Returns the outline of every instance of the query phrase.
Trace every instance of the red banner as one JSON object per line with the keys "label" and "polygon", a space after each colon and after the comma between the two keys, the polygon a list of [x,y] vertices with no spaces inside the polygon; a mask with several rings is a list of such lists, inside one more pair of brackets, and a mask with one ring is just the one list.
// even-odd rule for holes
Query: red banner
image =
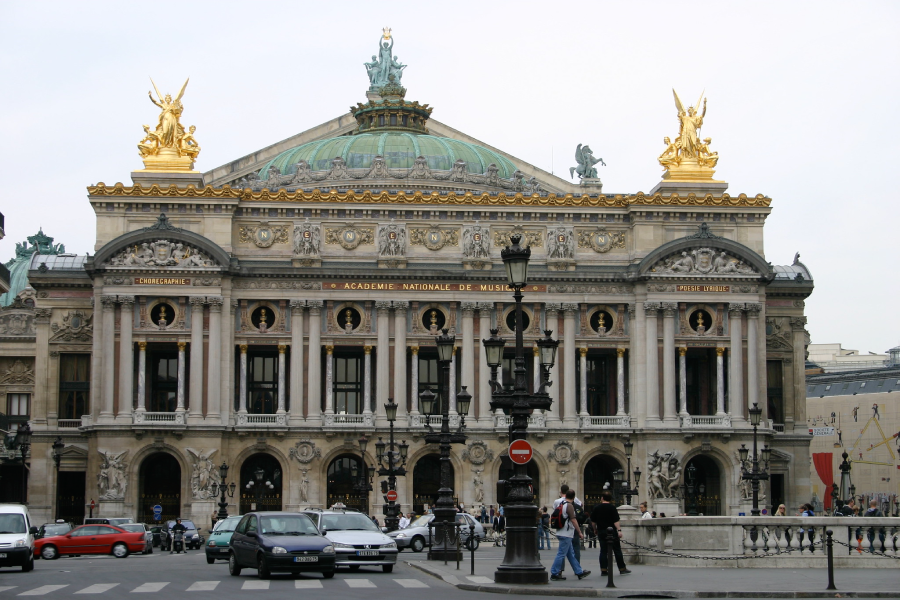
{"label": "red banner", "polygon": [[823,503],[826,511],[830,511],[832,502],[831,494],[832,486],[834,482],[833,475],[833,453],[829,452],[813,453],[813,462],[817,473],[819,477],[826,486],[824,494]]}

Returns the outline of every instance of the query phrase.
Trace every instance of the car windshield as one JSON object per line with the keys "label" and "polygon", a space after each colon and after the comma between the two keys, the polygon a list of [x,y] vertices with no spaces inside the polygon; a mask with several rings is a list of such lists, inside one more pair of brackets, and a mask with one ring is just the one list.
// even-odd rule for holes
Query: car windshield
{"label": "car windshield", "polygon": [[229,517],[223,520],[218,522],[214,532],[218,533],[233,532],[240,521],[242,517]]}
{"label": "car windshield", "polygon": [[410,523],[409,527],[427,527],[428,523],[433,519],[433,515],[421,515],[414,520]]}
{"label": "car windshield", "polygon": [[281,515],[277,516],[263,516],[260,518],[261,528],[261,533],[268,535],[317,535],[317,530],[308,517],[301,515]]}
{"label": "car windshield", "polygon": [[358,513],[352,514],[326,514],[322,515],[322,527],[328,531],[351,530],[374,531],[380,531],[371,519],[365,515]]}
{"label": "car windshield", "polygon": [[143,524],[137,524],[131,523],[133,524],[121,524],[116,526],[122,529],[131,532],[144,532],[145,530]]}
{"label": "car windshield", "polygon": [[43,528],[43,535],[46,537],[62,535],[71,530],[68,524],[52,524],[50,525],[45,525]]}
{"label": "car windshield", "polygon": [[26,529],[24,515],[16,513],[4,513],[0,515],[0,534],[7,533],[5,534],[27,533]]}

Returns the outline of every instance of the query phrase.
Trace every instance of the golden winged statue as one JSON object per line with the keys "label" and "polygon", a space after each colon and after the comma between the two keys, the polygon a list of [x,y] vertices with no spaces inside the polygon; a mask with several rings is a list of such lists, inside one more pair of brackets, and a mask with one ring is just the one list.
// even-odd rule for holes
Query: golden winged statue
{"label": "golden winged statue", "polygon": [[189,81],[187,79],[175,98],[168,94],[163,95],[151,77],[151,82],[156,93],[154,100],[153,91],[147,92],[151,102],[161,110],[156,127],[152,131],[149,125],[143,125],[145,135],[138,145],[138,149],[147,170],[160,171],[189,171],[193,169],[193,163],[201,150],[193,135],[197,127],[191,126],[187,132],[180,121],[183,110],[182,99]]}
{"label": "golden winged statue", "polygon": [[[679,133],[673,142],[668,136],[664,138],[665,149],[658,159],[659,163],[666,169],[664,179],[681,180],[711,180],[718,158],[718,153],[710,151],[711,138],[700,139],[700,130],[703,125],[706,114],[707,101],[702,92],[696,106],[690,106],[686,109],[674,88],[673,92],[679,123]],[[698,113],[698,108],[702,103],[702,110]]]}

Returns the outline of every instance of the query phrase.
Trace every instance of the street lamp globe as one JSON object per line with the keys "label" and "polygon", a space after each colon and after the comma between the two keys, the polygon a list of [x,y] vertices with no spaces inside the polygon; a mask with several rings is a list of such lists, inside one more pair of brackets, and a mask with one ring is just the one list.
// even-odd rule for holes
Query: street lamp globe
{"label": "street lamp globe", "polygon": [[425,415],[430,417],[433,413],[436,395],[429,389],[425,389],[419,394],[420,404],[420,411]]}
{"label": "street lamp globe", "polygon": [[623,445],[626,458],[631,458],[633,453],[633,448],[634,444],[633,444],[634,443],[629,440],[631,439],[625,441]]}
{"label": "street lamp globe", "polygon": [[760,425],[762,410],[758,405],[758,403],[754,402],[753,407],[748,410],[751,424],[754,428]]}
{"label": "street lamp globe", "polygon": [[504,347],[506,343],[504,339],[498,335],[499,329],[490,329],[491,337],[487,339],[483,339],[483,345],[485,349],[485,360],[492,373],[498,369],[502,361]]}
{"label": "street lamp globe", "polygon": [[747,449],[745,444],[741,444],[741,446],[738,451],[740,460],[743,466],[747,462],[749,454],[749,450]]}
{"label": "street lamp globe", "polygon": [[403,440],[399,445],[399,450],[401,459],[404,463],[407,457],[408,453],[409,445]]}
{"label": "street lamp globe", "polygon": [[634,472],[635,484],[636,488],[638,484],[639,484],[641,475],[642,474],[639,468],[640,467],[636,467]]}
{"label": "street lamp globe", "polygon": [[384,455],[386,445],[380,436],[375,444],[376,450],[376,458],[379,463],[382,462]]}
{"label": "street lamp globe", "polygon": [[766,444],[762,450],[761,449],[762,460],[765,464],[767,470],[768,469],[771,453],[771,449]]}
{"label": "street lamp globe", "polygon": [[398,405],[394,402],[392,398],[389,398],[388,403],[384,405],[386,413],[386,417],[389,422],[394,422],[396,419],[398,409]]}
{"label": "street lamp globe", "polygon": [[559,344],[559,341],[552,338],[552,330],[544,330],[545,337],[537,341],[538,348],[539,348],[540,360],[542,366],[545,370],[549,370],[555,364],[555,360]]}
{"label": "street lamp globe", "polygon": [[518,289],[525,287],[527,280],[527,269],[531,254],[530,247],[523,248],[519,245],[522,238],[521,234],[514,234],[510,236],[511,245],[501,251],[501,256],[507,273],[508,283],[511,288]]}
{"label": "street lamp globe", "polygon": [[361,454],[365,455],[367,447],[368,441],[364,434],[358,441],[359,446],[361,453]]}
{"label": "street lamp globe", "polygon": [[225,461],[224,460],[222,464],[219,468],[219,471],[220,479],[222,482],[226,481],[229,468],[229,467]]}
{"label": "street lamp globe", "polygon": [[442,334],[437,337],[436,341],[438,352],[438,360],[444,362],[451,362],[453,355],[453,351],[455,343],[455,337],[448,334],[449,329],[443,329]]}
{"label": "street lamp globe", "polygon": [[457,394],[457,412],[461,415],[468,415],[470,404],[473,396],[467,391],[466,386],[461,386],[461,390]]}

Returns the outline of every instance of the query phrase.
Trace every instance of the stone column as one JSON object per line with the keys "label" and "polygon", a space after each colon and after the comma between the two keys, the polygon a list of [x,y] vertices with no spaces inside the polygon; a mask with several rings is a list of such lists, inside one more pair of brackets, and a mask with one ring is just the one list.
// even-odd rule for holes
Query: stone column
{"label": "stone column", "polygon": [[676,390],[675,349],[674,339],[675,325],[675,317],[677,313],[677,303],[663,303],[662,308],[664,317],[663,326],[663,393],[664,421],[670,422],[677,421]]}
{"label": "stone column", "polygon": [[580,375],[579,379],[580,395],[581,400],[579,410],[579,414],[582,416],[588,416],[589,414],[587,407],[588,398],[587,377],[587,358],[588,348],[586,347],[579,348],[580,362]]}
{"label": "stone column", "polygon": [[304,347],[303,341],[304,315],[305,304],[302,300],[291,300],[289,305],[291,316],[291,342],[290,379],[290,421],[292,425],[300,425],[305,415],[303,400]]}
{"label": "stone column", "polygon": [[563,304],[562,308],[564,312],[564,348],[565,354],[563,367],[564,371],[564,392],[565,396],[564,409],[564,421],[573,424],[577,423],[578,408],[576,404],[577,396],[577,389],[576,364],[577,358],[576,337],[578,330],[578,323],[576,319],[578,315],[578,304]]}
{"label": "stone column", "polygon": [[[493,417],[490,407],[491,396],[490,377],[490,370],[487,364],[484,349],[479,340],[479,382],[476,402],[478,423],[487,426],[493,426]],[[480,321],[479,325],[480,333],[479,338],[486,339],[490,338],[492,302],[479,302],[477,306]]]}
{"label": "stone column", "polygon": [[758,332],[760,304],[750,303],[746,305],[748,321],[747,328],[747,379],[748,383],[747,404],[758,403],[765,413],[767,410],[767,402],[762,402],[759,393],[759,367],[757,362],[758,358]]}
{"label": "stone column", "polygon": [[[791,326],[793,349],[793,357],[784,357],[785,373],[790,372],[793,392],[790,400],[785,393],[785,431],[788,431],[787,415],[792,415],[794,431],[806,432],[807,408],[805,382],[805,363],[806,349],[809,337],[805,327],[807,323],[807,317],[802,316],[798,317],[790,317],[789,322]],[[783,389],[787,389],[786,384]]]}
{"label": "stone column", "polygon": [[540,348],[534,345],[533,349],[533,371],[534,369],[533,389],[536,393],[540,386],[542,376],[540,360]]}
{"label": "stone column", "polygon": [[625,410],[626,383],[625,370],[625,362],[624,358],[625,350],[624,348],[617,348],[617,416],[624,416],[627,414]]}
{"label": "stone column", "polygon": [[451,357],[449,376],[449,388],[448,392],[449,406],[449,413],[453,415],[457,414],[456,400],[457,378],[456,372],[457,358],[457,347],[454,345]]}
{"label": "stone column", "polygon": [[394,402],[398,405],[397,416],[398,422],[405,420],[409,398],[407,387],[407,341],[406,343],[408,302],[404,301],[394,301],[394,396]]}
{"label": "stone column", "polygon": [[[557,359],[550,371],[550,380],[553,384],[548,390],[551,399],[553,403],[549,411],[546,411],[548,427],[550,423],[558,423],[562,420],[562,415],[560,403],[560,391],[561,387],[560,370],[560,362],[566,351],[564,339],[562,345],[562,347],[557,355]],[[554,303],[547,303],[545,306],[545,319],[546,329],[553,330],[558,340],[560,339],[558,328],[558,314],[561,309],[561,305]]]}
{"label": "stone column", "polygon": [[310,316],[309,325],[307,370],[308,380],[306,400],[307,404],[307,423],[321,422],[321,407],[322,399],[321,376],[321,312],[323,305],[322,300],[309,300],[307,304]]}
{"label": "stone column", "polygon": [[333,377],[333,345],[326,345],[325,384],[325,415],[334,415]]}
{"label": "stone column", "polygon": [[373,411],[381,424],[386,426],[387,424],[384,406],[391,394],[390,377],[390,321],[391,301],[375,301],[377,313],[377,345],[376,368],[376,388],[375,392],[376,404]]}
{"label": "stone column", "polygon": [[185,412],[185,352],[186,342],[178,342],[177,375],[177,403],[176,412]]}
{"label": "stone column", "polygon": [[743,304],[729,304],[730,359],[729,364],[729,410],[733,420],[744,420],[745,410],[745,405],[743,397],[742,348],[742,313],[744,309]]}
{"label": "stone column", "polygon": [[630,326],[628,333],[629,343],[627,355],[628,363],[628,377],[629,401],[627,407],[627,413],[634,419],[634,423],[638,426],[643,426],[645,419],[645,402],[646,352],[642,344],[646,341],[644,310],[642,302],[636,302],[628,305],[629,322]]}
{"label": "stone column", "polygon": [[679,361],[679,383],[680,409],[679,413],[683,416],[688,416],[687,405],[687,399],[686,358],[687,347],[678,347]]}
{"label": "stone column", "polygon": [[191,313],[190,371],[189,388],[189,422],[201,422],[203,415],[203,374],[204,350],[203,343],[204,297],[190,297]]}
{"label": "stone column", "polygon": [[239,414],[247,414],[247,356],[248,344],[240,344],[240,364],[239,387]]}
{"label": "stone column", "polygon": [[725,392],[724,369],[724,356],[725,348],[721,347],[716,347],[716,355],[717,377],[716,381],[717,416],[723,416],[726,414],[725,409]]}
{"label": "stone column", "polygon": [[102,342],[101,353],[104,357],[102,364],[101,410],[100,419],[111,420],[115,417],[114,408],[115,364],[113,359],[114,337],[114,323],[116,296],[101,296],[102,308]]}
{"label": "stone column", "polygon": [[119,396],[118,419],[124,421],[130,421],[133,409],[134,385],[133,379],[134,367],[134,353],[132,337],[134,325],[133,312],[135,297],[131,296],[119,296],[120,308],[120,320],[119,325],[120,331],[119,368]]}
{"label": "stone column", "polygon": [[139,353],[138,368],[137,405],[137,412],[145,412],[146,400],[146,353],[147,341],[140,341],[138,344]]}
{"label": "stone column", "polygon": [[[466,387],[468,392],[476,395],[478,392],[475,386],[474,331],[474,314],[476,307],[475,302],[461,302],[462,319],[461,332],[461,358],[462,362],[461,375],[461,385]],[[470,407],[470,414],[474,415],[475,411],[474,407]]]}
{"label": "stone column", "polygon": [[658,335],[657,314],[660,307],[660,303],[644,302],[646,337],[646,421],[651,422],[659,421],[659,383],[658,352]]}
{"label": "stone column", "polygon": [[420,415],[418,401],[419,367],[418,360],[419,346],[413,346],[410,348],[411,356],[411,405],[410,415]]}
{"label": "stone column", "polygon": [[372,346],[366,345],[364,348],[364,365],[363,414],[373,414],[371,403],[372,401],[371,394],[371,356]]}
{"label": "stone column", "polygon": [[286,414],[285,403],[285,371],[286,361],[285,357],[286,345],[282,344],[278,344],[278,382],[277,405],[277,414]]}
{"label": "stone column", "polygon": [[206,420],[213,424],[220,424],[222,420],[221,414],[223,392],[221,382],[225,374],[220,372],[219,368],[222,361],[222,318],[223,298],[219,296],[207,297],[210,312],[209,323],[209,340],[208,375],[206,380],[207,392],[207,399]]}

